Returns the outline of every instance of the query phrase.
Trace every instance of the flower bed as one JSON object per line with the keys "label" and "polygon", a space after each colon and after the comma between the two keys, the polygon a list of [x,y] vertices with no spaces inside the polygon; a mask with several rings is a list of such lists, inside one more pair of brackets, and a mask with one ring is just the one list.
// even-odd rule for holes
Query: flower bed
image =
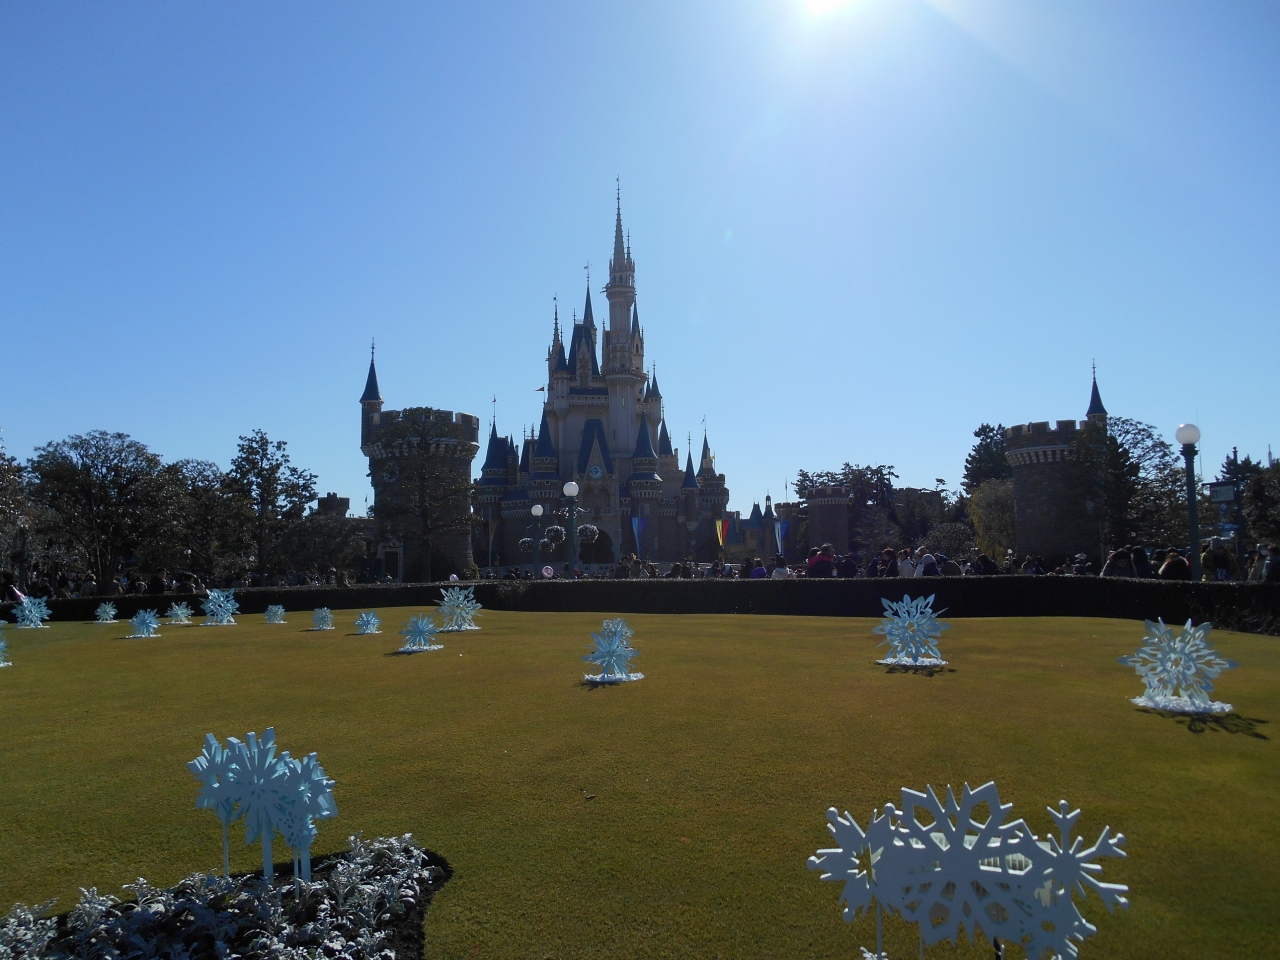
{"label": "flower bed", "polygon": [[254,874],[229,878],[195,873],[168,890],[155,888],[142,879],[125,887],[130,899],[123,901],[92,889],[83,892],[74,910],[55,916],[43,916],[52,903],[32,908],[17,904],[0,923],[0,960],[67,960],[84,957],[241,957],[247,960],[299,960],[316,957],[339,957],[361,960],[421,960],[424,950],[423,918],[433,896],[453,874],[445,859],[416,846],[408,835],[399,838],[351,839],[349,851],[316,861],[311,882],[293,882],[287,866],[278,867],[273,884]]}

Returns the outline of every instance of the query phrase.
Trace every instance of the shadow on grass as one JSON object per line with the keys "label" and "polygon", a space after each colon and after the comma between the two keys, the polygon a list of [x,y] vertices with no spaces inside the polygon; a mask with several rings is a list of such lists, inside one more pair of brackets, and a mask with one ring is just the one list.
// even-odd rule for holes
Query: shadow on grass
{"label": "shadow on grass", "polygon": [[886,674],[913,674],[931,677],[941,674],[949,674],[957,672],[956,668],[948,667],[897,665],[892,665],[885,668]]}
{"label": "shadow on grass", "polygon": [[612,681],[592,681],[584,679],[577,684],[581,688],[585,688],[589,690],[594,690],[604,688],[615,688],[627,686],[628,682]]}
{"label": "shadow on grass", "polygon": [[1196,714],[1189,715],[1140,707],[1137,711],[1172,720],[1195,735],[1207,732],[1222,732],[1230,734],[1240,734],[1260,739],[1269,740],[1269,738],[1257,728],[1270,722],[1259,718],[1248,718],[1234,712],[1222,715]]}

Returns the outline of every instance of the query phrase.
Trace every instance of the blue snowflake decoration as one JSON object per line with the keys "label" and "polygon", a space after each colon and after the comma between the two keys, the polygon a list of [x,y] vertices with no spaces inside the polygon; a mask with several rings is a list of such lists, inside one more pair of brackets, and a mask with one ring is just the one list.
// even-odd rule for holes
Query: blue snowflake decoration
{"label": "blue snowflake decoration", "polygon": [[286,611],[283,605],[276,604],[268,605],[264,613],[265,622],[269,624],[282,624],[286,623],[285,617]]}
{"label": "blue snowflake decoration", "polygon": [[170,607],[166,614],[171,624],[189,624],[192,613],[193,612],[190,606],[184,602],[174,602]]}
{"label": "blue snowflake decoration", "polygon": [[1145,621],[1144,646],[1131,656],[1120,658],[1119,663],[1134,667],[1146,687],[1144,695],[1131,699],[1137,705],[1181,714],[1226,714],[1234,710],[1231,704],[1211,700],[1209,694],[1213,689],[1212,681],[1224,670],[1238,665],[1223,658],[1207,643],[1212,624],[1206,622],[1194,628],[1190,619],[1176,635],[1173,628],[1160,621]]}
{"label": "blue snowflake decoration", "polygon": [[375,612],[361,612],[355,621],[358,635],[370,635],[379,634],[380,620]]}
{"label": "blue snowflake decoration", "polygon": [[312,620],[313,624],[311,630],[317,631],[334,630],[334,620],[332,612],[329,608],[324,607],[314,609]]}
{"label": "blue snowflake decoration", "polygon": [[97,607],[95,612],[96,622],[102,624],[116,623],[117,608],[112,602],[103,602]]}
{"label": "blue snowflake decoration", "polygon": [[[12,662],[8,659],[7,646],[7,641],[0,639],[0,668],[12,666]],[[6,626],[6,622],[0,621],[0,627]]]}
{"label": "blue snowflake decoration", "polygon": [[889,656],[876,662],[883,665],[937,667],[946,665],[947,661],[943,660],[937,645],[941,632],[949,628],[950,624],[940,623],[932,609],[934,595],[913,600],[906,595],[900,603],[881,598],[887,616],[872,632],[884,635],[890,650]]}
{"label": "blue snowflake decoration", "polygon": [[149,638],[159,636],[158,631],[160,624],[160,620],[156,610],[140,610],[130,621],[134,631],[129,638]]}
{"label": "blue snowflake decoration", "polygon": [[439,611],[443,620],[442,632],[455,632],[481,629],[474,623],[474,617],[483,606],[474,598],[474,587],[461,588],[460,587],[442,588],[442,599],[439,606]]}
{"label": "blue snowflake decoration", "polygon": [[[1031,832],[1024,820],[1011,816],[1012,804],[1002,803],[993,781],[973,790],[966,784],[959,799],[949,786],[943,799],[930,786],[925,793],[903,788],[901,811],[891,803],[873,814],[865,831],[849,813],[828,810],[828,828],[837,844],[808,859],[808,869],[820,871],[822,880],[842,883],[843,919],[849,923],[876,904],[877,919],[884,908],[919,926],[921,943],[925,946],[966,935],[972,942],[978,929],[989,938],[1020,945],[1027,958],[1077,957],[1079,943],[1097,930],[1080,912],[1073,899],[1092,889],[1110,909],[1128,906],[1126,885],[1100,881],[1099,857],[1125,857],[1124,836],[1105,827],[1092,846],[1073,832],[1081,813],[1062,800],[1057,809],[1047,808],[1059,831],[1042,839]],[[883,955],[880,941],[875,955],[863,948],[863,958]]]}
{"label": "blue snowflake decoration", "polygon": [[432,643],[439,630],[433,615],[422,614],[411,617],[407,626],[398,632],[407,639],[399,652],[406,653],[414,653],[442,649],[443,645]]}
{"label": "blue snowflake decoration", "polygon": [[234,589],[225,590],[210,589],[206,600],[202,602],[202,607],[206,615],[205,625],[213,625],[222,626],[235,624],[234,615],[239,609],[239,604],[234,598]]}
{"label": "blue snowflake decoration", "polygon": [[42,621],[50,619],[51,614],[45,599],[26,596],[17,606],[14,611],[17,621],[18,628],[27,629],[46,628]]}
{"label": "blue snowflake decoration", "polygon": [[598,633],[591,633],[596,648],[582,659],[601,668],[601,673],[594,675],[585,675],[584,679],[591,683],[616,683],[643,679],[643,674],[629,672],[629,662],[639,652],[630,645],[630,639],[634,634],[623,618],[604,620],[602,630]]}

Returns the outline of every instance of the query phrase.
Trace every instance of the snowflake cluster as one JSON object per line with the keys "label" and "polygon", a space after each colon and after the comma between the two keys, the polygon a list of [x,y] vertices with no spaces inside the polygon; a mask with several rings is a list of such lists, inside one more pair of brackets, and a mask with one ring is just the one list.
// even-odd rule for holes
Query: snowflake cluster
{"label": "snowflake cluster", "polygon": [[286,623],[285,617],[286,611],[283,605],[276,604],[268,605],[264,613],[264,619],[267,624],[282,624]]}
{"label": "snowflake cluster", "polygon": [[317,833],[314,822],[338,815],[332,792],[334,781],[327,778],[314,753],[296,760],[285,750],[277,756],[274,729],[269,727],[260,740],[250,731],[245,742],[229,737],[225,748],[211,733],[206,735],[203,753],[188,764],[188,769],[201,783],[196,809],[212,809],[223,824],[224,874],[229,875],[228,826],[243,817],[247,844],[262,838],[265,877],[272,876],[271,840],[278,830],[294,850],[295,877],[310,881],[310,849]]}
{"label": "snowflake cluster", "polygon": [[643,679],[643,673],[629,673],[629,662],[639,652],[629,644],[634,632],[629,627],[625,619],[604,619],[601,632],[591,634],[595,646],[593,651],[582,659],[587,662],[597,665],[601,671],[598,675],[585,675],[584,679],[591,683],[617,683]]}
{"label": "snowflake cluster", "polygon": [[457,587],[442,588],[442,598],[438,608],[443,621],[441,632],[455,632],[481,629],[474,623],[474,617],[483,606],[474,598],[474,587],[461,588]]}
{"label": "snowflake cluster", "polygon": [[877,662],[884,665],[937,667],[946,665],[947,661],[943,660],[937,645],[941,632],[949,628],[950,624],[940,623],[932,609],[934,595],[913,600],[905,595],[900,603],[881,598],[887,616],[873,631],[886,637],[890,652],[888,657]]}
{"label": "snowflake cluster", "polygon": [[1134,655],[1118,660],[1122,665],[1133,666],[1145,685],[1145,694],[1131,700],[1137,705],[1171,712],[1187,714],[1226,714],[1233,710],[1232,704],[1209,700],[1209,694],[1213,688],[1212,680],[1218,677],[1222,671],[1237,666],[1234,662],[1223,659],[1207,642],[1212,624],[1205,622],[1194,628],[1190,619],[1176,635],[1173,628],[1160,621],[1145,621],[1146,633],[1143,646]]}
{"label": "snowflake cluster", "polygon": [[101,624],[116,623],[117,608],[114,603],[108,602],[103,602],[97,607],[95,612],[96,622]]}
{"label": "snowflake cluster", "polygon": [[193,612],[190,606],[184,602],[174,602],[170,607],[166,614],[171,624],[189,624],[192,613]]}
{"label": "snowflake cluster", "polygon": [[355,621],[358,635],[370,635],[379,634],[380,620],[375,612],[360,612]]}
{"label": "snowflake cluster", "polygon": [[1093,889],[1110,909],[1127,906],[1127,886],[1099,881],[1101,857],[1125,857],[1123,834],[1111,835],[1109,826],[1087,849],[1082,838],[1070,836],[1081,813],[1061,800],[1058,809],[1048,808],[1059,831],[1043,840],[1033,834],[1022,819],[1008,819],[1012,804],[1002,804],[995,784],[990,782],[972,791],[966,783],[959,803],[948,786],[944,803],[929,786],[927,794],[903,788],[902,811],[887,803],[883,813],[874,812],[865,832],[851,815],[828,810],[828,828],[839,846],[821,850],[807,861],[810,869],[821,871],[821,879],[844,883],[841,900],[846,923],[870,908],[873,901],[919,926],[921,941],[928,946],[947,938],[954,944],[963,929],[972,943],[977,930],[991,938],[1023,945],[1027,958],[1076,957],[1079,943],[1097,930],[1079,911],[1073,899]]}
{"label": "snowflake cluster", "polygon": [[209,589],[207,599],[201,603],[206,616],[205,625],[213,625],[222,626],[235,624],[234,615],[239,609],[239,604],[234,598],[234,589],[229,589],[225,591],[217,589]]}
{"label": "snowflake cluster", "polygon": [[434,615],[421,614],[411,617],[406,627],[398,632],[407,639],[399,652],[406,653],[414,653],[443,649],[442,645],[433,643],[434,639],[440,630],[435,621]]}
{"label": "snowflake cluster", "polygon": [[16,606],[14,611],[18,627],[25,629],[42,628],[44,620],[50,619],[51,613],[45,599],[27,596]]}
{"label": "snowflake cluster", "polygon": [[156,610],[141,610],[129,621],[134,631],[129,638],[150,638],[159,636],[158,631],[160,624],[160,620]]}
{"label": "snowflake cluster", "polygon": [[314,609],[312,618],[313,624],[311,630],[320,631],[330,630],[334,629],[334,620],[332,612],[329,608],[324,607]]}

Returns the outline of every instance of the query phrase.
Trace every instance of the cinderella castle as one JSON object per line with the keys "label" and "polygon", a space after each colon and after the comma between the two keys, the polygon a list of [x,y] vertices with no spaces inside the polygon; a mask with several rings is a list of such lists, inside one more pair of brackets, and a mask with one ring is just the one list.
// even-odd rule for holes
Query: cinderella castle
{"label": "cinderella castle", "polygon": [[[711,559],[718,553],[717,520],[724,518],[729,495],[723,474],[718,474],[705,431],[698,463],[686,449],[684,466],[671,440],[657,379],[646,371],[644,331],[639,320],[630,243],[622,225],[619,198],[608,284],[603,289],[608,302],[608,328],[596,329],[589,282],[581,320],[574,316],[570,330],[562,331],[557,307],[547,359],[545,398],[537,434],[523,438],[520,448],[492,424],[478,487],[476,509],[480,516],[472,552],[480,566],[526,563],[534,559],[520,541],[539,540],[547,526],[566,524],[564,486],[571,479],[579,486],[577,524],[594,526],[600,533],[594,542],[582,545],[577,562],[607,563],[631,552],[654,562],[688,558]],[[558,546],[540,559],[566,561],[565,546]],[[534,505],[542,506],[541,518],[533,516]]]}

